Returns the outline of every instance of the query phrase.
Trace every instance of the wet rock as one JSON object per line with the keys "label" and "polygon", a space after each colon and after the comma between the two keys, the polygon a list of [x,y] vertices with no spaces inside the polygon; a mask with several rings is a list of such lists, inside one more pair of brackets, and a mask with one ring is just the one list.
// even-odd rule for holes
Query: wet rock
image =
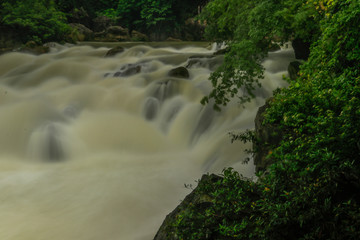
{"label": "wet rock", "polygon": [[295,80],[298,76],[298,74],[300,70],[301,63],[298,61],[293,61],[292,63],[291,61],[288,67],[288,70],[289,76],[291,80]]}
{"label": "wet rock", "polygon": [[170,70],[168,74],[169,76],[179,78],[183,78],[188,79],[190,76],[188,70],[184,67],[177,67],[177,68]]}
{"label": "wet rock", "polygon": [[219,66],[220,66],[223,61],[223,55],[215,55],[217,56],[211,55],[195,55],[197,56],[193,56],[189,57],[186,67],[186,68],[201,67],[208,68],[213,71],[214,70]]}
{"label": "wet rock", "polygon": [[142,66],[138,64],[126,64],[128,65],[124,65],[119,71],[114,74],[114,77],[125,77],[129,76],[134,75],[141,72],[141,70]]}
{"label": "wet rock", "polygon": [[118,47],[115,47],[111,49],[106,53],[105,57],[111,57],[116,55],[116,54],[124,52],[125,49],[121,46],[116,46]]}

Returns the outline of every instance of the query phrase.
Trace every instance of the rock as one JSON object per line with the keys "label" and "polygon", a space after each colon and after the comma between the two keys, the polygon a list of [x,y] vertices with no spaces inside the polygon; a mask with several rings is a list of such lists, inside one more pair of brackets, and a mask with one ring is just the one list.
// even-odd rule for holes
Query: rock
{"label": "rock", "polygon": [[133,30],[131,33],[131,40],[134,41],[149,41],[149,37],[146,35],[137,31]]}
{"label": "rock", "polygon": [[294,50],[295,56],[296,59],[307,60],[310,54],[310,46],[311,44],[301,39],[294,39],[292,42],[292,46]]}
{"label": "rock", "polygon": [[301,63],[298,61],[293,61],[289,63],[288,70],[289,76],[291,80],[296,80],[296,79],[298,76],[298,74],[300,70]]}
{"label": "rock", "polygon": [[175,42],[181,42],[182,40],[176,38],[170,37],[169,36],[166,40],[166,41]]}
{"label": "rock", "polygon": [[94,35],[93,31],[88,28],[82,24],[76,23],[70,23],[69,25],[73,30],[71,36],[73,40],[78,41],[90,41],[94,39]]}
{"label": "rock", "polygon": [[124,36],[128,36],[128,29],[125,29],[120,26],[111,26],[106,29],[106,32],[110,34]]}
{"label": "rock", "polygon": [[[153,240],[178,240],[178,239],[174,232],[174,228],[172,223],[176,221],[178,217],[186,211],[190,206],[195,207],[205,214],[207,209],[212,206],[212,199],[210,196],[203,193],[199,191],[199,187],[196,187],[190,194],[186,196],[184,200],[169,214],[166,217],[155,236]],[[201,179],[197,185],[204,184],[213,184],[222,179],[221,177],[214,174],[209,175],[203,175]]]}
{"label": "rock", "polygon": [[125,49],[121,46],[116,46],[118,47],[115,47],[109,50],[105,56],[105,57],[109,57],[117,55],[116,54],[124,52]]}
{"label": "rock", "polygon": [[138,64],[128,64],[126,65],[125,65],[117,72],[112,76],[117,77],[125,77],[137,74],[138,73],[140,73],[142,66]]}
{"label": "rock", "polygon": [[112,26],[113,22],[113,20],[106,16],[98,16],[92,20],[93,24],[93,28],[94,32],[105,32],[105,31],[108,27]]}
{"label": "rock", "polygon": [[197,56],[190,56],[187,62],[186,68],[199,67],[209,68],[212,72],[213,71],[218,67],[220,66],[223,61],[223,55],[215,55],[217,56],[211,55],[201,55]]}
{"label": "rock", "polygon": [[266,110],[269,106],[269,104],[274,98],[269,98],[264,106],[259,108],[255,119],[255,140],[253,144],[253,148],[256,153],[254,157],[254,163],[256,167],[256,171],[265,171],[270,164],[271,166],[272,160],[268,156],[272,149],[279,144],[282,139],[283,133],[277,125],[273,125],[267,124],[263,125],[264,118],[264,114]]}
{"label": "rock", "polygon": [[182,78],[186,78],[187,80],[190,76],[188,70],[184,67],[179,67],[174,69],[173,69],[169,71],[168,75],[171,77]]}

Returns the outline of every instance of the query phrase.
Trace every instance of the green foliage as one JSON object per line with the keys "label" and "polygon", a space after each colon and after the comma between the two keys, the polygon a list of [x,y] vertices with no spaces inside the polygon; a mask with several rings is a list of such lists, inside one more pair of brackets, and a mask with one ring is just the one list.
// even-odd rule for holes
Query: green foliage
{"label": "green foliage", "polygon": [[213,86],[213,91],[201,101],[206,104],[212,97],[215,101],[214,108],[219,110],[221,105],[225,105],[234,97],[238,98],[241,104],[250,101],[254,96],[254,89],[259,86],[259,79],[263,78],[263,69],[261,65],[262,60],[266,57],[269,50],[273,45],[275,41],[282,44],[293,38],[299,38],[307,42],[316,41],[320,34],[319,23],[321,19],[321,14],[317,12],[314,6],[301,0],[257,0],[253,1],[237,0],[231,0],[227,1],[219,0],[212,0],[205,8],[200,17],[207,24],[206,35],[209,40],[220,42],[225,41],[229,49],[228,53],[225,56],[224,64],[213,73],[210,78]]}
{"label": "green foliage", "polygon": [[116,8],[118,1],[119,0],[57,0],[55,1],[60,10],[66,13],[68,13],[75,9],[79,9],[82,8],[86,11],[90,18],[94,18],[97,14],[107,10],[107,9]]}
{"label": "green foliage", "polygon": [[[359,45],[360,33],[357,28],[360,24],[360,0],[329,0],[327,1],[309,1],[301,5],[294,16],[298,19],[292,24],[291,28],[309,19],[318,25],[306,28],[300,33],[303,37],[308,36],[315,29],[317,33],[317,41],[312,44],[310,57],[302,66],[299,78],[291,82],[288,88],[277,91],[265,115],[265,123],[278,125],[285,134],[279,144],[270,154],[274,162],[266,173],[260,174],[256,183],[246,181],[230,170],[225,170],[224,179],[213,185],[201,186],[205,193],[213,197],[213,205],[205,211],[194,207],[180,217],[181,221],[174,224],[181,239],[335,239],[360,239],[360,233],[360,103],[360,49]],[[238,138],[249,141],[252,135],[245,133]],[[282,13],[294,11],[290,8]],[[291,20],[295,17],[285,16]],[[206,232],[206,236],[200,234]]]}
{"label": "green foliage", "polygon": [[227,169],[223,171],[223,178],[214,183],[210,182],[200,182],[198,188],[198,194],[203,194],[208,196],[212,203],[202,211],[198,211],[199,207],[193,204],[185,213],[179,215],[174,225],[177,230],[177,236],[181,239],[193,240],[204,239],[251,239],[253,227],[252,220],[257,213],[255,201],[259,198],[259,191],[254,183],[244,179],[236,172],[231,169]]}
{"label": "green foliage", "polygon": [[17,29],[23,41],[34,40],[38,42],[49,41],[62,40],[64,35],[69,32],[69,28],[65,23],[66,18],[64,14],[56,9],[54,1],[48,0],[27,0],[21,1],[5,0],[1,5],[1,24]]}

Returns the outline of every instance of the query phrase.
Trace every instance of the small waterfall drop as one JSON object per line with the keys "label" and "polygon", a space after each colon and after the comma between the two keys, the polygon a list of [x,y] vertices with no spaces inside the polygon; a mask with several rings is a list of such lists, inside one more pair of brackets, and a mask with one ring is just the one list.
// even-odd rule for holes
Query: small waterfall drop
{"label": "small waterfall drop", "polygon": [[[256,111],[275,88],[287,85],[281,78],[286,74],[287,64],[294,59],[292,49],[284,49],[270,54],[264,62],[266,70],[261,89],[257,89],[257,98],[243,108],[238,106],[236,99],[220,112],[216,112],[210,106],[202,106],[199,100],[212,89],[208,76],[222,61],[222,56],[212,56],[217,47],[202,43],[177,43],[173,46],[151,43],[147,45],[123,43],[125,51],[113,57],[104,57],[109,49],[105,44],[97,43],[97,47],[85,46],[63,46],[55,44],[50,53],[39,56],[20,53],[10,53],[0,56],[0,229],[0,239],[17,240],[37,240],[41,239],[64,240],[93,240],[104,239],[145,240],[152,239],[164,218],[189,192],[183,183],[191,183],[207,172],[220,173],[224,167],[232,167],[248,178],[254,175],[253,163],[241,164],[246,157],[244,150],[251,147],[240,142],[231,143],[228,132],[253,128]],[[188,72],[187,78],[169,75],[169,71],[184,66]]]}

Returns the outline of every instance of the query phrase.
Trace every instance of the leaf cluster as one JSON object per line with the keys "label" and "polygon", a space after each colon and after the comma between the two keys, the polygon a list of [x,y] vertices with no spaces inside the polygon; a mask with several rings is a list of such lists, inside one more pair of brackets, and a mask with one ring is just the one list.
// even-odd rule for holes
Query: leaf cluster
{"label": "leaf cluster", "polygon": [[6,0],[1,3],[0,14],[1,17],[0,22],[1,25],[6,25],[18,30],[20,36],[24,42],[31,40],[34,40],[38,42],[62,40],[63,38],[70,30],[66,23],[66,19],[65,14],[57,10],[55,3],[51,0],[25,0],[20,2],[12,0]]}
{"label": "leaf cluster", "polygon": [[[200,232],[207,232],[197,239],[360,239],[360,233],[360,72],[360,51],[359,44],[360,34],[358,30],[360,23],[360,1],[340,0],[314,2],[309,1],[303,5],[308,14],[314,12],[319,19],[316,28],[320,32],[316,41],[312,44],[310,57],[301,68],[300,77],[291,82],[288,88],[277,91],[265,114],[265,123],[278,125],[285,134],[279,144],[269,153],[273,163],[266,172],[257,174],[259,178],[256,183],[245,180],[230,168],[224,171],[224,179],[213,185],[201,186],[204,192],[212,197],[212,204],[205,212],[195,207],[181,217],[181,221],[175,224],[180,239],[191,239],[192,234],[199,237]],[[246,134],[239,138],[245,138]],[[315,19],[311,14],[310,18]]]}

